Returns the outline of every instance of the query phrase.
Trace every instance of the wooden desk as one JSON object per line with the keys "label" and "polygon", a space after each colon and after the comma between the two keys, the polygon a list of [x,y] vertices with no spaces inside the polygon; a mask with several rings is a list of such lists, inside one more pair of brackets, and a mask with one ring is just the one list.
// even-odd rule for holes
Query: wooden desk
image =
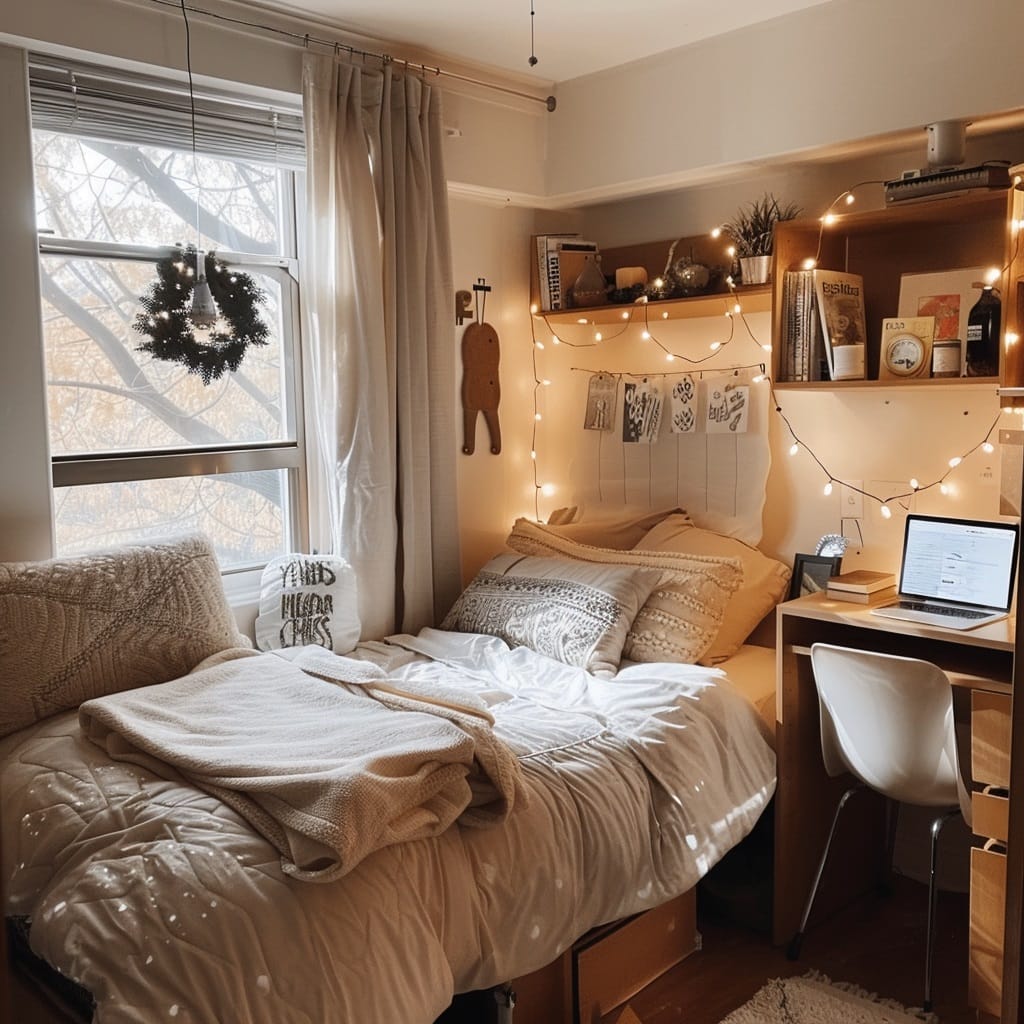
{"label": "wooden desk", "polygon": [[[809,659],[810,645],[820,642],[926,659],[942,667],[952,679],[957,714],[967,716],[973,689],[1010,694],[1013,673],[1014,625],[1012,618],[967,631],[957,631],[871,616],[870,606],[829,600],[820,595],[811,595],[781,605],[777,612],[777,727],[778,785],[776,796],[773,940],[779,945],[788,942],[797,928],[838,800],[850,778],[828,778],[821,759],[818,702]],[[880,879],[885,857],[883,800],[856,799],[845,812],[838,843],[834,846],[810,924],[871,889]]]}

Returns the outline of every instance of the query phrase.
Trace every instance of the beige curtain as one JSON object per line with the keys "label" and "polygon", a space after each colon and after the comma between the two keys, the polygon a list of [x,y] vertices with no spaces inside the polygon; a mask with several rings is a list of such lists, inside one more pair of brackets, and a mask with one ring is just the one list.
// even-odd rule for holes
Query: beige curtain
{"label": "beige curtain", "polygon": [[307,155],[307,213],[302,275],[311,541],[315,549],[344,556],[357,571],[363,638],[372,638],[433,624],[448,610],[460,588],[455,465],[454,305],[439,90],[394,64],[370,69],[329,56],[305,55],[303,80]]}

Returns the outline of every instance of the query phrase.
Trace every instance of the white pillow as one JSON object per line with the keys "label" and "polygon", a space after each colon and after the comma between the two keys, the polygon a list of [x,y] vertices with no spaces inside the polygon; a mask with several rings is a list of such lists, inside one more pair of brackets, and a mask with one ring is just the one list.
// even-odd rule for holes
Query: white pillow
{"label": "white pillow", "polygon": [[256,646],[263,651],[311,645],[319,645],[341,655],[351,651],[360,639],[361,625],[358,612],[356,579],[354,570],[343,558],[328,555],[287,554],[271,560],[264,569],[261,580],[260,613],[255,622]]}

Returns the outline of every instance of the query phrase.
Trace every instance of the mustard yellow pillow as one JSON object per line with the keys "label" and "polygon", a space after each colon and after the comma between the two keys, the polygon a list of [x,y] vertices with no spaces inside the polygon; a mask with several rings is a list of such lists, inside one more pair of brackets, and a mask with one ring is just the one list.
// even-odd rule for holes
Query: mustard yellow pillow
{"label": "mustard yellow pillow", "polygon": [[620,514],[576,521],[578,510],[576,506],[555,510],[551,515],[546,526],[551,532],[579,543],[619,550],[629,550],[635,547],[652,528],[669,516],[691,521],[683,509],[675,508],[637,514]]}
{"label": "mustard yellow pillow", "polygon": [[685,554],[737,558],[743,567],[743,580],[726,607],[724,621],[713,643],[700,659],[702,664],[714,665],[735,654],[757,625],[787,593],[791,569],[742,541],[694,526],[687,516],[668,516],[653,528],[637,545],[635,550],[681,553]]}
{"label": "mustard yellow pillow", "polygon": [[630,550],[624,551],[577,543],[540,524],[518,518],[507,540],[508,547],[525,554],[569,559],[579,562],[663,570],[664,576],[640,609],[627,634],[622,656],[634,661],[695,663],[711,645],[722,623],[726,606],[743,577],[740,563],[736,558]]}

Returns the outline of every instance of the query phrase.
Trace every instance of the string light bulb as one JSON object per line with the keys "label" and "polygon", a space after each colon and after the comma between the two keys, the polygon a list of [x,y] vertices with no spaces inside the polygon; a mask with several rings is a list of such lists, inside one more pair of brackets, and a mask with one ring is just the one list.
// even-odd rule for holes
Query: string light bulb
{"label": "string light bulb", "polygon": [[915,478],[911,478],[909,482],[910,486],[915,491],[919,491],[920,487],[919,481]]}
{"label": "string light bulb", "polygon": [[982,451],[988,454],[992,454],[994,451],[994,445],[990,442],[986,441],[981,445]]}
{"label": "string light bulb", "polygon": [[816,259],[812,258],[806,258],[802,263],[802,269],[807,270],[811,270],[815,268],[817,264]]}
{"label": "string light bulb", "polygon": [[962,457],[956,456],[949,460],[948,464],[951,469],[955,468],[960,465],[962,461]]}
{"label": "string light bulb", "polygon": [[833,484],[831,479],[823,486],[823,495],[827,497],[833,493]]}
{"label": "string light bulb", "polygon": [[789,449],[789,456],[796,456],[799,451],[799,442],[794,441]]}
{"label": "string light bulb", "polygon": [[890,519],[892,515],[892,512],[888,505],[884,503],[880,507],[880,513],[883,519]]}

